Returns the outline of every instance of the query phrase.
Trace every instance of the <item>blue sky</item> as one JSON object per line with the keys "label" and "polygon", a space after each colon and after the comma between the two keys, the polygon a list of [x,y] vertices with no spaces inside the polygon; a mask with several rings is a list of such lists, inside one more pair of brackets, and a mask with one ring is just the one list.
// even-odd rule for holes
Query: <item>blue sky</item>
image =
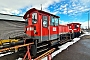
{"label": "blue sky", "polygon": [[81,4],[84,2],[79,2],[79,0],[75,1],[67,0],[63,1],[57,3],[53,3],[55,4],[49,6],[48,9],[52,12],[57,12],[56,15],[58,15],[62,18],[59,19],[67,22],[71,22],[69,21],[74,22],[83,22],[87,20],[88,20],[88,11],[90,10],[90,6],[88,4],[90,3],[86,4]]}
{"label": "blue sky", "polygon": [[90,11],[90,0],[37,0],[39,1],[33,0],[1,0],[0,5],[0,13],[8,14],[22,16],[26,13],[25,12],[32,8],[40,9],[40,5],[42,4],[42,6],[43,10],[59,16],[60,16],[60,22],[61,24],[65,24],[73,22],[78,22],[82,24],[82,27],[86,28],[87,27],[88,17],[88,11]]}

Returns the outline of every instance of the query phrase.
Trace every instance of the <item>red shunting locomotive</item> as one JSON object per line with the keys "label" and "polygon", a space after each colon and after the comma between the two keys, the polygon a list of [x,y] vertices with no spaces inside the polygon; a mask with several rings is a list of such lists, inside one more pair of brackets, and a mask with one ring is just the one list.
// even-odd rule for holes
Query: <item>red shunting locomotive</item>
{"label": "red shunting locomotive", "polygon": [[[31,53],[32,55],[36,55],[36,54],[48,49],[48,48],[45,47],[48,46],[46,47],[52,46],[58,44],[62,44],[63,41],[64,43],[68,41],[69,40],[73,39],[73,38],[81,36],[80,35],[81,30],[80,32],[80,25],[82,24],[78,23],[71,23],[66,25],[62,25],[58,22],[60,22],[59,17],[59,16],[54,15],[44,11],[35,9],[36,8],[31,8],[33,9],[28,10],[24,16],[23,18],[24,18],[26,22],[25,31],[26,35],[27,33],[28,39],[25,40],[28,42],[34,41],[34,45],[32,45],[31,49]],[[45,48],[46,49],[41,50],[44,46]]]}

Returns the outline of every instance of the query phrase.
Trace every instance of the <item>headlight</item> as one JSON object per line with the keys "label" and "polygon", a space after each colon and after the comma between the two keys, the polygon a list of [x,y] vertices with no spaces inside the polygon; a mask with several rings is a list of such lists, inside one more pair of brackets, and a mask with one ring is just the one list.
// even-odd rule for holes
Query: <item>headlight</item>
{"label": "headlight", "polygon": [[30,31],[34,30],[34,28],[32,27],[30,27]]}

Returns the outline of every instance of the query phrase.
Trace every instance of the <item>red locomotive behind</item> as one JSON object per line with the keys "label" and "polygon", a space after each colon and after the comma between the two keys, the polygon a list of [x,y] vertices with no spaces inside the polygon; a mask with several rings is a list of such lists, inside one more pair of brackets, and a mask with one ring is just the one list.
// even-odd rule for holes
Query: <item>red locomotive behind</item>
{"label": "red locomotive behind", "polygon": [[[59,17],[59,16],[54,15],[44,11],[35,9],[36,8],[31,8],[33,9],[28,10],[24,16],[23,18],[26,20],[25,34],[26,33],[28,37],[28,39],[26,39],[27,43],[30,42],[34,41],[34,45],[32,45],[31,49],[31,53],[32,55],[36,55],[36,54],[46,50],[49,49],[47,47],[55,45],[59,43],[60,44],[62,44],[64,41],[64,43],[68,41],[69,40],[73,39],[75,37],[79,37],[80,35],[81,30],[80,32],[80,25],[82,24],[78,23],[72,23],[65,25],[60,25],[59,20],[60,22]],[[45,47],[45,49],[42,48]]]}
{"label": "red locomotive behind", "polygon": [[66,25],[70,26],[69,27],[69,30],[72,34],[73,32],[75,36],[73,37],[77,37],[80,36],[81,30],[81,28],[80,30],[81,24],[79,23],[71,23]]}

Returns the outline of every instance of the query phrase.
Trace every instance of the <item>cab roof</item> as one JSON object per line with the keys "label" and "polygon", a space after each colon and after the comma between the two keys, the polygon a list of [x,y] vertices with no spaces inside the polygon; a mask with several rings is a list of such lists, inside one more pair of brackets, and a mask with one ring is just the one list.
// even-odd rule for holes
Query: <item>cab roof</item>
{"label": "cab roof", "polygon": [[79,23],[70,23],[66,25],[76,24],[81,25],[80,23]]}
{"label": "cab roof", "polygon": [[29,10],[28,10],[25,14],[23,18],[26,19],[27,18],[27,14],[31,13],[35,11],[39,11],[37,12],[44,14],[51,15],[55,17],[60,18],[60,17],[50,13],[40,10],[36,9],[37,8],[33,8]]}

